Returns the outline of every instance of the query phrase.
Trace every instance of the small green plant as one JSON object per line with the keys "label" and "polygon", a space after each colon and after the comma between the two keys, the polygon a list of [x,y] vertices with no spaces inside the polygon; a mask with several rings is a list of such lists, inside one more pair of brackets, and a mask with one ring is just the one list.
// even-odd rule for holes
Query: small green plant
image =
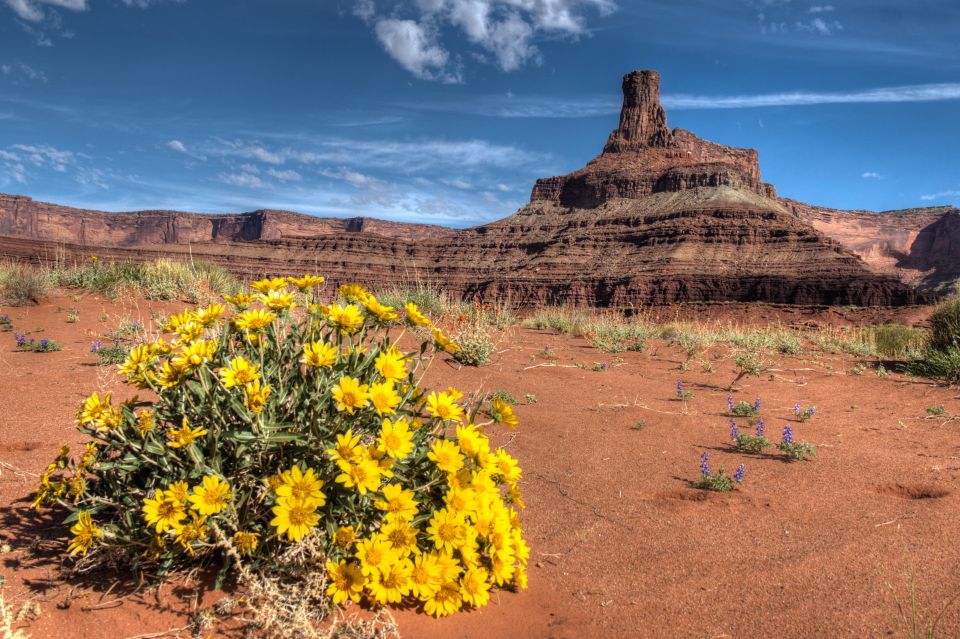
{"label": "small green plant", "polygon": [[79,322],[80,318],[80,310],[76,308],[73,308],[68,311],[66,318],[66,323],[75,323]]}
{"label": "small green plant", "polygon": [[55,341],[47,338],[43,338],[38,341],[32,338],[28,341],[25,334],[20,334],[14,333],[16,345],[15,350],[23,352],[33,352],[42,353],[53,352],[62,350],[62,346]]}
{"label": "small green plant", "polygon": [[516,405],[517,401],[515,397],[509,392],[505,390],[498,390],[491,394],[489,398],[491,402],[498,400],[506,403],[512,405]]}
{"label": "small green plant", "polygon": [[592,372],[606,372],[609,368],[606,362],[595,362],[591,368]]}
{"label": "small green plant", "polygon": [[644,430],[648,428],[648,424],[641,420],[637,420],[632,427],[631,425],[631,430],[640,431]]}
{"label": "small green plant", "polygon": [[816,406],[803,407],[797,402],[794,407],[794,414],[797,419],[802,422],[805,422],[812,418],[816,413]]}
{"label": "small green plant", "polygon": [[539,352],[539,356],[544,359],[556,359],[557,357],[553,352],[549,345],[545,345],[541,351]]}
{"label": "small green plant", "polygon": [[709,461],[710,453],[705,451],[700,458],[700,478],[693,484],[695,488],[720,492],[727,492],[731,491],[739,484],[743,482],[745,471],[744,465],[740,463],[733,476],[727,475],[724,468],[720,467],[716,472],[712,472],[710,468]]}
{"label": "small green plant", "polygon": [[789,355],[796,355],[802,352],[803,343],[800,337],[790,332],[782,331],[777,334],[776,339],[776,348],[779,353]]}
{"label": "small green plant", "polygon": [[13,324],[8,314],[3,314],[5,315],[0,315],[0,332],[11,332],[13,329]]}
{"label": "small green plant", "polygon": [[889,373],[883,363],[878,363],[876,367],[875,373],[878,378],[883,378],[889,376]]}
{"label": "small green plant", "polygon": [[714,367],[713,363],[708,360],[700,360],[700,365],[702,370],[707,373],[711,373],[714,372]]}
{"label": "small green plant", "polygon": [[862,362],[857,364],[850,370],[850,374],[856,376],[862,376],[866,370],[866,366]]}
{"label": "small green plant", "polygon": [[757,421],[756,435],[750,435],[739,431],[735,421],[731,419],[730,430],[730,436],[736,449],[748,453],[755,454],[759,454],[772,445],[765,437],[765,427],[762,419]]}
{"label": "small green plant", "polygon": [[728,394],[727,399],[727,406],[728,414],[738,417],[755,417],[760,414],[761,402],[758,397],[753,404],[744,401],[734,402],[733,396]]}
{"label": "small green plant", "polygon": [[759,352],[755,351],[745,351],[738,354],[735,359],[735,363],[737,371],[737,375],[731,383],[729,388],[731,389],[744,377],[748,375],[755,377],[759,377],[766,368],[766,364]]}
{"label": "small green plant", "polygon": [[676,399],[679,401],[683,401],[695,398],[695,394],[691,391],[684,390],[683,384],[682,380],[678,380],[677,383]]}
{"label": "small green plant", "polygon": [[536,404],[537,402],[537,397],[532,393],[529,393],[525,394],[525,400],[527,404]]}
{"label": "small green plant", "polygon": [[788,425],[784,427],[782,442],[777,444],[777,449],[783,452],[790,461],[803,461],[815,457],[816,453],[814,446],[808,443],[794,441],[792,427]]}
{"label": "small green plant", "polygon": [[947,414],[947,409],[943,404],[938,406],[929,406],[925,408],[925,412],[929,415],[934,416],[942,416]]}
{"label": "small green plant", "polygon": [[119,340],[115,340],[113,346],[103,346],[101,341],[97,340],[91,347],[91,352],[97,355],[98,361],[100,365],[115,365],[123,363],[126,359],[130,350],[129,346],[122,345]]}

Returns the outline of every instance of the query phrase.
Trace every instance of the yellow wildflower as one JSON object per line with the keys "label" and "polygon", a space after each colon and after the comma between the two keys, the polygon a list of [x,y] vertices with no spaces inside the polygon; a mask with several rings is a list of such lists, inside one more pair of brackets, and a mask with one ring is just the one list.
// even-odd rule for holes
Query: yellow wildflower
{"label": "yellow wildflower", "polygon": [[413,491],[404,489],[401,484],[387,484],[382,489],[383,498],[374,501],[374,506],[378,509],[407,520],[412,521],[418,512],[417,502],[414,499],[415,494]]}
{"label": "yellow wildflower", "polygon": [[382,377],[389,380],[400,380],[406,377],[408,373],[403,355],[395,349],[391,349],[382,352],[376,357],[374,363],[375,367]]}
{"label": "yellow wildflower", "polygon": [[413,566],[409,559],[403,558],[392,562],[373,574],[372,578],[367,585],[367,589],[378,604],[384,605],[392,603],[399,603],[410,591],[410,578]]}
{"label": "yellow wildflower", "polygon": [[462,601],[459,584],[455,581],[449,581],[444,584],[428,597],[420,597],[424,604],[424,611],[428,614],[438,618],[451,615],[461,608]]}
{"label": "yellow wildflower", "polygon": [[277,290],[269,293],[260,295],[259,300],[266,306],[275,311],[290,310],[296,306],[294,295],[284,291]]}
{"label": "yellow wildflower", "polygon": [[330,321],[337,326],[342,333],[349,334],[355,333],[362,327],[364,319],[360,312],[359,306],[353,305],[349,305],[343,307],[336,303],[331,305],[327,310],[327,316]]}
{"label": "yellow wildflower", "polygon": [[184,416],[180,430],[172,429],[167,433],[168,441],[168,446],[172,448],[183,448],[193,443],[198,438],[208,433],[208,430],[200,427],[191,428],[188,423],[186,417]]}
{"label": "yellow wildflower", "polygon": [[358,284],[350,284],[340,285],[338,288],[338,295],[343,298],[349,301],[357,301],[363,303],[371,296],[368,290]]}
{"label": "yellow wildflower", "polygon": [[434,417],[447,421],[461,421],[463,413],[462,408],[457,404],[449,393],[445,392],[431,392],[427,399],[427,409],[429,414]]}
{"label": "yellow wildflower", "polygon": [[394,383],[391,379],[386,381],[369,385],[369,398],[378,415],[388,415],[396,413],[396,407],[401,403],[401,398],[394,389]]}
{"label": "yellow wildflower", "polygon": [[234,305],[239,310],[246,310],[256,297],[251,294],[246,292],[239,292],[234,295],[224,295],[224,300]]}
{"label": "yellow wildflower", "polygon": [[434,328],[433,331],[434,344],[436,348],[451,353],[456,353],[462,351],[461,347],[445,335],[443,333],[439,328]]}
{"label": "yellow wildflower", "polygon": [[69,529],[74,536],[67,547],[70,555],[81,553],[85,556],[94,542],[103,535],[101,529],[93,522],[89,511],[84,510],[79,512],[76,524]]}
{"label": "yellow wildflower", "polygon": [[337,436],[335,448],[325,450],[325,453],[329,455],[333,460],[339,463],[341,461],[349,462],[360,455],[364,448],[359,444],[361,435],[354,435],[351,428],[347,432]]}
{"label": "yellow wildflower", "polygon": [[462,547],[466,538],[466,529],[463,515],[444,508],[434,512],[426,529],[426,533],[437,549],[441,551],[452,551]]}
{"label": "yellow wildflower", "polygon": [[338,411],[346,410],[349,414],[353,414],[355,410],[366,406],[370,398],[369,387],[362,383],[357,379],[349,376],[345,376],[340,379],[338,384],[333,386],[332,391],[332,396],[336,403]]}
{"label": "yellow wildflower", "polygon": [[356,558],[360,561],[360,565],[363,575],[372,576],[385,567],[398,559],[396,553],[392,551],[388,543],[383,539],[379,537],[358,540],[356,546]]}
{"label": "yellow wildflower", "polygon": [[264,406],[272,391],[270,385],[262,385],[259,379],[249,383],[244,387],[245,393],[244,405],[254,413],[259,414]]}
{"label": "yellow wildflower", "polygon": [[210,341],[201,340],[193,342],[182,347],[181,351],[171,360],[171,364],[176,367],[186,370],[197,367],[210,360],[214,353],[217,345]]}
{"label": "yellow wildflower", "polygon": [[258,546],[260,533],[239,531],[234,534],[233,539],[234,545],[241,554],[246,555],[252,555]]}
{"label": "yellow wildflower", "polygon": [[428,326],[433,323],[426,316],[422,314],[414,303],[408,302],[405,307],[408,322],[412,325],[417,326],[417,325]]}
{"label": "yellow wildflower", "polygon": [[383,420],[377,441],[379,445],[391,458],[398,459],[405,459],[413,450],[414,446],[412,440],[413,436],[409,428],[409,424],[401,418],[394,421],[387,419]]}
{"label": "yellow wildflower", "polygon": [[490,587],[488,580],[489,576],[486,570],[479,567],[468,569],[460,581],[460,592],[464,602],[478,608],[487,604],[490,597],[489,593]]}
{"label": "yellow wildflower", "polygon": [[193,487],[193,494],[188,497],[191,504],[191,509],[198,511],[200,515],[207,516],[216,514],[222,511],[233,498],[229,484],[213,474],[203,477],[201,485]]}
{"label": "yellow wildflower", "polygon": [[333,345],[322,342],[310,342],[303,345],[304,351],[300,362],[308,366],[317,368],[331,366],[336,363],[337,357],[337,348]]}
{"label": "yellow wildflower", "polygon": [[304,501],[308,500],[316,502],[317,507],[322,507],[326,502],[326,496],[321,490],[324,485],[323,481],[317,478],[313,469],[309,467],[304,474],[298,465],[293,465],[290,470],[281,475],[282,483],[276,487],[275,492],[278,497]]}
{"label": "yellow wildflower", "polygon": [[248,360],[242,357],[238,357],[231,361],[227,368],[222,368],[219,372],[224,388],[242,387],[252,382],[260,379],[259,370],[259,365],[253,364]]}
{"label": "yellow wildflower", "polygon": [[182,521],[186,516],[183,503],[175,499],[163,491],[158,491],[154,498],[146,498],[143,502],[142,510],[147,525],[156,525],[156,531],[161,534],[168,529],[177,531],[183,525]]}
{"label": "yellow wildflower", "polygon": [[359,602],[366,580],[358,565],[342,559],[338,564],[331,562],[326,563],[329,580],[329,585],[326,590],[326,594],[331,597],[334,605],[338,605],[348,600]]}
{"label": "yellow wildflower", "polygon": [[307,274],[300,278],[288,278],[288,282],[293,285],[301,291],[306,292],[310,289],[324,282],[325,278],[324,277]]}
{"label": "yellow wildflower", "polygon": [[393,307],[387,306],[382,304],[371,295],[363,302],[367,312],[376,317],[382,322],[389,322],[398,319],[398,315],[396,311]]}
{"label": "yellow wildflower", "polygon": [[463,467],[464,459],[458,446],[454,441],[441,439],[436,441],[428,454],[428,458],[435,463],[440,470],[452,474],[457,472]]}
{"label": "yellow wildflower", "polygon": [[205,327],[209,327],[218,321],[223,316],[225,309],[223,305],[217,304],[212,304],[206,307],[198,308],[195,313],[195,316],[198,322]]}
{"label": "yellow wildflower", "polygon": [[341,473],[335,477],[335,481],[342,484],[347,488],[356,489],[361,495],[375,491],[379,488],[382,475],[380,467],[376,462],[369,459],[360,458],[352,462],[337,461]]}
{"label": "yellow wildflower", "polygon": [[191,514],[191,521],[177,529],[175,541],[192,556],[195,555],[193,543],[203,539],[207,536],[208,527],[204,516],[195,512]]}
{"label": "yellow wildflower", "polygon": [[251,284],[251,288],[261,293],[267,294],[286,288],[287,282],[285,278],[279,277],[274,278],[268,278],[260,280]]}
{"label": "yellow wildflower", "polygon": [[516,428],[519,422],[511,405],[500,398],[496,398],[491,402],[490,416],[497,422],[506,425],[511,428]]}
{"label": "yellow wildflower", "polygon": [[278,317],[273,313],[263,309],[253,309],[242,312],[233,317],[233,322],[236,328],[243,331],[247,331],[255,333],[260,331],[271,324]]}
{"label": "yellow wildflower", "polygon": [[316,526],[319,520],[319,516],[316,512],[317,502],[310,500],[280,499],[272,511],[275,516],[269,523],[276,527],[278,535],[286,534],[289,541],[299,541],[310,532],[312,528]]}

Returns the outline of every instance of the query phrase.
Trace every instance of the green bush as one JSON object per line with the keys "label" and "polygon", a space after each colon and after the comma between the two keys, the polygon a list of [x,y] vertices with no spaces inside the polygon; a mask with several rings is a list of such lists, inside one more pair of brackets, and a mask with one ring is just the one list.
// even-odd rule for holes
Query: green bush
{"label": "green bush", "polygon": [[945,351],[951,346],[960,346],[960,297],[956,297],[938,305],[930,317],[931,333],[930,346],[935,349]]}

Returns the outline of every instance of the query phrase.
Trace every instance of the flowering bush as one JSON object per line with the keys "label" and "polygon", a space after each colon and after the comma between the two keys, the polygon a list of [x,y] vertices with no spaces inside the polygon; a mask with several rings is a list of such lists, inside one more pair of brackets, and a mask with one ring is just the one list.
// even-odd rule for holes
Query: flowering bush
{"label": "flowering bush", "polygon": [[712,472],[709,463],[710,452],[704,451],[700,458],[700,477],[693,485],[697,488],[721,492],[726,492],[731,491],[739,484],[743,482],[745,475],[745,468],[742,463],[738,466],[733,477],[727,475],[725,470],[722,466],[716,472]]}
{"label": "flowering bush", "polygon": [[816,456],[816,451],[814,446],[806,442],[798,442],[794,440],[793,431],[792,426],[786,425],[783,430],[782,441],[775,446],[785,454],[790,461],[802,461]]}
{"label": "flowering bush", "polygon": [[804,408],[797,402],[794,407],[794,414],[801,422],[805,422],[812,418],[816,413],[816,406],[811,406]]}
{"label": "flowering bush", "polygon": [[730,421],[730,435],[735,447],[739,450],[750,453],[757,454],[762,453],[764,449],[768,448],[771,444],[765,437],[765,428],[763,420],[759,419],[757,423],[756,435],[754,436],[739,431],[734,419]]}
{"label": "flowering bush", "polygon": [[34,338],[27,339],[26,335],[14,333],[14,337],[16,345],[15,350],[26,352],[37,352],[42,353],[59,351],[63,348],[58,342],[46,338],[42,338],[38,341]]}
{"label": "flowering bush", "polygon": [[[326,595],[336,604],[364,599],[374,605],[417,603],[435,617],[486,604],[494,587],[526,587],[527,548],[517,511],[524,507],[518,487],[522,469],[504,449],[492,449],[478,414],[453,387],[431,393],[417,385],[426,369],[428,349],[455,350],[455,345],[411,302],[402,311],[384,305],[360,286],[340,286],[338,299],[326,305],[315,300],[314,288],[324,280],[307,275],[299,279],[274,278],[253,283],[254,291],[224,297],[235,309],[227,320],[225,305],[214,304],[170,317],[163,327],[167,337],[134,346],[119,369],[129,383],[156,396],[114,404],[110,394],[93,393],[80,407],[76,423],[89,440],[78,460],[65,447],[43,475],[34,505],[57,503],[69,509],[70,554],[153,567],[160,572],[206,560],[222,561],[222,572],[239,565],[281,569],[280,558],[294,544],[321,555],[327,571]],[[433,336],[411,352],[401,351],[402,336],[392,339],[387,329],[405,323]],[[488,413],[496,421],[513,426],[518,422],[510,404],[495,401]]]}

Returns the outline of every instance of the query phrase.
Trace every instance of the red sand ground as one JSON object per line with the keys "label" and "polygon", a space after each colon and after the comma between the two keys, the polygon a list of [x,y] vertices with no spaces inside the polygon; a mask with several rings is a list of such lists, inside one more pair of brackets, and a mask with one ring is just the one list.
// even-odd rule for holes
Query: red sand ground
{"label": "red sand ground", "polygon": [[[779,359],[766,377],[743,379],[737,399],[762,398],[769,435],[777,440],[784,423],[793,423],[797,436],[818,446],[815,462],[785,464],[778,456],[750,457],[729,450],[724,388],[734,376],[730,360],[717,360],[714,373],[679,370],[680,351],[656,340],[645,353],[603,354],[581,340],[514,328],[502,342],[494,364],[477,370],[437,362],[430,372],[430,384],[509,391],[522,402],[529,392],[537,403],[519,406],[520,431],[495,431],[491,437],[519,458],[524,469],[525,529],[532,551],[529,591],[499,593],[487,608],[438,621],[407,610],[396,614],[403,637],[459,638],[464,637],[901,637],[895,605],[883,582],[890,581],[906,598],[906,569],[915,575],[922,613],[928,618],[960,590],[960,547],[953,541],[960,508],[960,421],[925,418],[924,407],[945,404],[950,414],[960,413],[957,391],[900,376],[852,375],[852,358],[811,353]],[[196,594],[172,585],[115,601],[121,588],[105,595],[110,583],[78,585],[58,582],[48,544],[35,542],[58,535],[59,524],[44,524],[27,510],[35,478],[63,442],[79,441],[72,420],[77,404],[94,389],[121,389],[118,379],[89,353],[90,342],[115,327],[124,315],[149,323],[148,306],[107,302],[86,295],[79,303],[64,297],[27,309],[0,308],[11,315],[16,329],[57,339],[66,349],[52,354],[16,353],[11,334],[0,334],[0,539],[13,548],[0,556],[8,601],[39,601],[42,614],[25,629],[34,637],[142,637],[185,626]],[[732,494],[708,493],[691,488],[701,451],[711,450],[713,466],[746,464],[746,483]],[[960,635],[959,605],[945,613],[938,637]],[[817,405],[817,417],[803,425],[791,420],[794,402]],[[696,396],[685,403],[674,400],[678,377]],[[70,324],[56,306],[81,308],[79,323]],[[557,359],[547,360],[538,355],[548,344]],[[585,370],[597,362],[609,364],[606,372]],[[219,597],[207,592],[200,605]]]}

